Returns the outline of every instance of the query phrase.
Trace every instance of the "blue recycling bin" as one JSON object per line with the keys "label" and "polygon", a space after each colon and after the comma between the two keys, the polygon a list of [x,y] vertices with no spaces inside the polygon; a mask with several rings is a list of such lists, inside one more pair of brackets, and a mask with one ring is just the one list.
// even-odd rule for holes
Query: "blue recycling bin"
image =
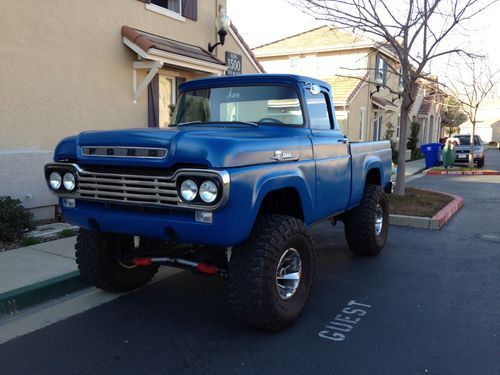
{"label": "blue recycling bin", "polygon": [[441,145],[440,143],[428,143],[430,144],[425,144],[421,145],[421,151],[424,153],[425,157],[425,163],[426,169],[431,168],[439,164],[440,159]]}

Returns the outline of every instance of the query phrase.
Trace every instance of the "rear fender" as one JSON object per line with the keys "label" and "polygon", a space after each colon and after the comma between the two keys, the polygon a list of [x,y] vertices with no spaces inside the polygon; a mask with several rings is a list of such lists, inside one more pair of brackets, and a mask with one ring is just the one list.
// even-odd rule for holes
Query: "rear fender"
{"label": "rear fender", "polygon": [[363,170],[363,174],[357,174],[353,173],[352,189],[351,198],[351,207],[357,205],[362,200],[366,183],[368,175],[371,170],[377,170],[379,174],[380,178],[380,183],[383,188],[386,183],[384,177],[383,170],[383,166],[379,158],[375,157],[367,157],[364,161]]}

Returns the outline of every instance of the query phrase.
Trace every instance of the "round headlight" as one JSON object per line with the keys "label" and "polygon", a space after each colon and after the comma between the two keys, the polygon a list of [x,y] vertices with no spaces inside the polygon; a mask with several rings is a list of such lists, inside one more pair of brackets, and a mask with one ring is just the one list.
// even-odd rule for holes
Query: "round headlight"
{"label": "round headlight", "polygon": [[202,183],[200,187],[200,198],[206,203],[210,203],[214,202],[217,197],[218,191],[217,187],[215,183],[209,180],[207,180]]}
{"label": "round headlight", "polygon": [[74,190],[76,186],[76,180],[74,174],[70,172],[68,172],[64,174],[63,178],[63,182],[64,188],[70,191]]}
{"label": "round headlight", "polygon": [[180,189],[180,191],[182,198],[186,201],[191,201],[195,199],[198,191],[198,186],[193,180],[187,179],[182,182]]}
{"label": "round headlight", "polygon": [[57,190],[61,187],[62,179],[61,175],[57,172],[52,172],[49,177],[49,183],[52,189]]}

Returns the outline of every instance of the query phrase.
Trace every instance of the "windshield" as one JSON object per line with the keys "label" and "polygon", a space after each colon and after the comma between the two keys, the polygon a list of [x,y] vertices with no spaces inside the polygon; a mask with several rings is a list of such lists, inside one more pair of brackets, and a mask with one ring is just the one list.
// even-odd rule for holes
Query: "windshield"
{"label": "windshield", "polygon": [[[460,143],[460,145],[470,145],[470,135],[464,135],[456,137],[459,139]],[[474,139],[474,145],[480,145],[478,136],[475,136]]]}
{"label": "windshield", "polygon": [[200,122],[205,123],[250,122],[260,124],[281,124],[298,126],[303,124],[303,117],[298,96],[293,88],[285,86],[278,86],[260,85],[258,86],[239,86],[192,90],[181,94],[172,118],[172,126],[183,123]]}

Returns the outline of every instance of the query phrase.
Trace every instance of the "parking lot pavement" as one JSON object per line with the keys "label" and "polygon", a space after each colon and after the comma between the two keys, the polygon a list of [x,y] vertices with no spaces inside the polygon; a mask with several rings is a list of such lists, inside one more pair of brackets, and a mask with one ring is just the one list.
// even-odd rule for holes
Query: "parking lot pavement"
{"label": "parking lot pavement", "polygon": [[[226,300],[224,280],[213,278],[206,278],[183,272],[149,287],[0,346],[0,361],[4,373],[26,374],[75,373],[218,373],[334,373],[367,374],[393,373],[404,374],[498,374],[500,370],[498,359],[500,325],[497,314],[500,309],[498,265],[500,254],[493,244],[464,235],[440,235],[441,231],[427,231],[392,226],[388,245],[379,256],[370,258],[354,257],[347,249],[341,223],[336,228],[325,222],[313,230],[318,249],[318,268],[314,293],[303,315],[297,323],[282,333],[274,334],[260,332],[242,325],[232,315]],[[341,324],[338,316],[349,305],[363,311],[355,324]]]}
{"label": "parking lot pavement", "polygon": [[[500,230],[497,223],[500,212],[500,176],[427,176],[411,181],[412,185],[460,194],[465,200],[465,206],[441,232],[391,226],[387,246],[379,256],[367,258],[353,256],[347,248],[341,223],[334,227],[326,222],[314,228],[313,234],[318,250],[316,282],[310,302],[301,318],[286,331],[276,334],[261,332],[241,325],[229,310],[223,279],[196,276],[188,272],[182,272],[141,290],[35,332],[0,345],[0,359],[3,374],[51,374],[55,373],[88,374],[160,373],[191,374],[195,373],[238,374],[270,373],[367,374],[500,374],[500,320],[497,315],[500,310]],[[346,312],[354,309],[357,321],[350,323]]]}

